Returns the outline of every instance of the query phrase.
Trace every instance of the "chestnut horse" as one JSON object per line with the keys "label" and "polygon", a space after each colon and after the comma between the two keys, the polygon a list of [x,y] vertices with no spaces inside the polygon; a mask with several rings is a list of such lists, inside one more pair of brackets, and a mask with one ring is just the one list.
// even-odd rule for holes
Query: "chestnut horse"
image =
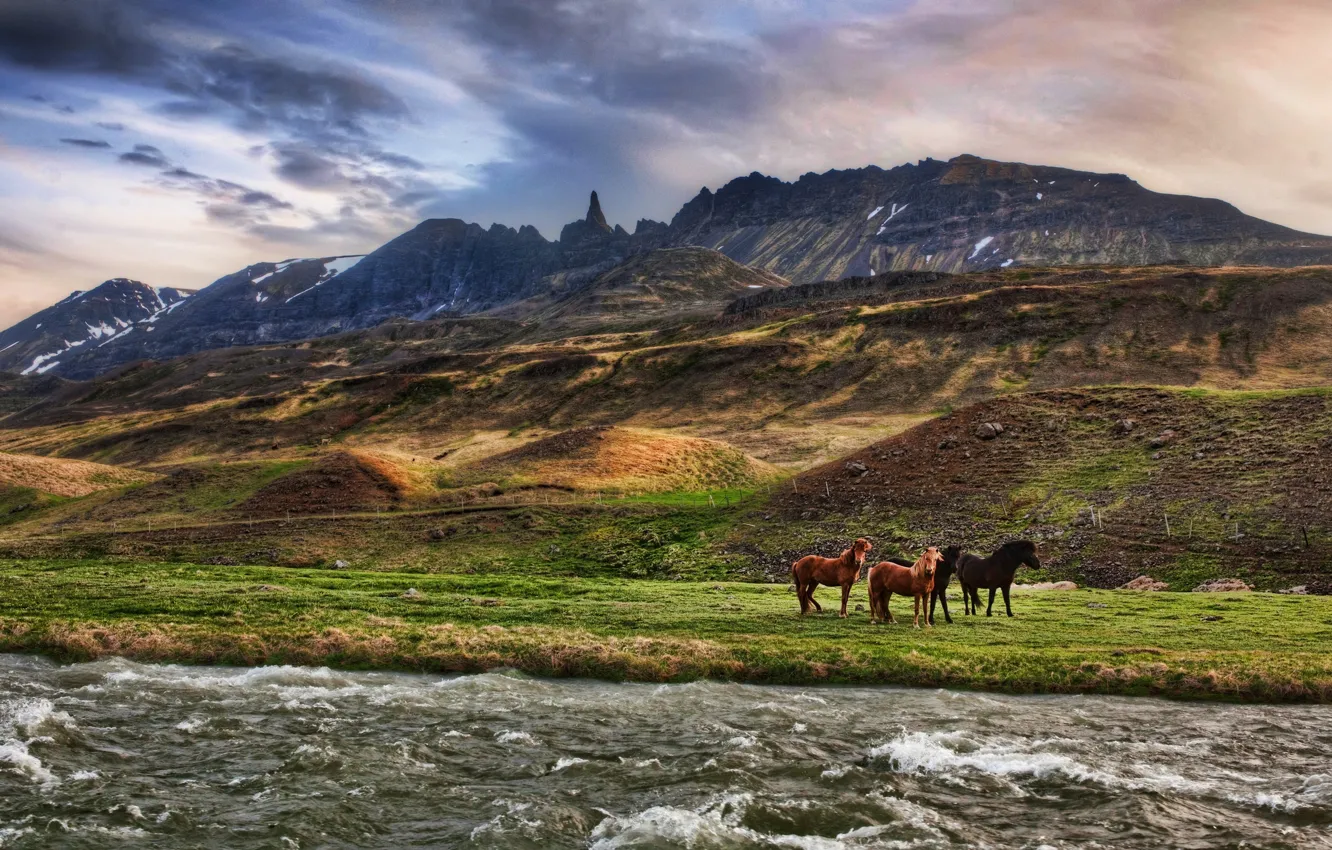
{"label": "chestnut horse", "polygon": [[865,554],[873,548],[866,538],[859,538],[835,560],[814,555],[805,556],[793,563],[791,570],[793,579],[799,599],[802,615],[808,613],[811,604],[821,614],[822,608],[813,597],[814,592],[819,584],[842,587],[841,618],[847,618],[847,605],[850,592],[864,564]]}
{"label": "chestnut horse", "polygon": [[978,613],[980,602],[977,588],[989,588],[989,601],[986,616],[991,616],[996,589],[1001,589],[1008,618],[1013,616],[1010,603],[1010,589],[1017,569],[1024,564],[1034,569],[1040,569],[1041,565],[1036,553],[1036,544],[1028,539],[1003,544],[996,552],[986,559],[967,553],[961,554],[957,559],[957,576],[963,592],[965,612],[973,615]]}
{"label": "chestnut horse", "polygon": [[935,572],[942,556],[937,548],[929,547],[913,565],[909,567],[890,561],[881,562],[870,570],[868,579],[871,616],[873,622],[895,623],[889,605],[893,593],[910,594],[914,597],[914,615],[913,625],[918,629],[921,615],[925,613],[927,626],[931,625],[928,615],[927,605],[934,586]]}

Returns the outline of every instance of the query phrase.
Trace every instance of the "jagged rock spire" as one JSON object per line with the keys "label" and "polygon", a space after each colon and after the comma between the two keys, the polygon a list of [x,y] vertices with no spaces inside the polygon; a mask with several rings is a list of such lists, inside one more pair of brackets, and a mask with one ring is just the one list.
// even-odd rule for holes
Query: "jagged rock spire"
{"label": "jagged rock spire", "polygon": [[605,231],[611,230],[603,213],[600,205],[598,195],[594,189],[591,193],[589,210],[585,219],[587,223]]}

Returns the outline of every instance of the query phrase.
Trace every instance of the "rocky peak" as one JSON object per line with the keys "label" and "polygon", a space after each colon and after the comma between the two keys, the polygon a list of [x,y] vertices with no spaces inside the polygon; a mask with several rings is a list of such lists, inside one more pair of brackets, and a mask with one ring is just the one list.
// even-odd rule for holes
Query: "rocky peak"
{"label": "rocky peak", "polygon": [[585,219],[586,223],[596,228],[608,232],[612,231],[602,211],[596,190],[591,192],[589,209]]}

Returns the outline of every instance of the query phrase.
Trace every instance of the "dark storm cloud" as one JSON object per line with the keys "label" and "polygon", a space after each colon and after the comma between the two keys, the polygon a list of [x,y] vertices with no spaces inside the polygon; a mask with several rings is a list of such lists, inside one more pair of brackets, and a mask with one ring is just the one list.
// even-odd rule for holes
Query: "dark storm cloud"
{"label": "dark storm cloud", "polygon": [[502,101],[513,95],[508,84],[525,75],[539,78],[542,87],[571,97],[588,98],[615,106],[668,112],[684,117],[738,120],[767,106],[773,93],[764,54],[746,42],[709,35],[691,24],[707,16],[709,5],[695,2],[660,3],[631,0],[591,0],[579,3],[552,3],[541,0],[498,0],[482,3],[454,0],[442,4],[444,20],[497,60],[498,78],[483,76],[465,82],[477,95]]}
{"label": "dark storm cloud", "polygon": [[125,130],[125,125],[118,122],[97,122],[97,126],[103,129],[114,132],[120,132]]}
{"label": "dark storm cloud", "polygon": [[110,143],[104,140],[100,140],[80,138],[61,138],[60,143],[78,147],[97,149],[105,149],[111,147]]}
{"label": "dark storm cloud", "polygon": [[160,68],[167,58],[161,48],[147,37],[140,21],[124,13],[119,4],[94,0],[6,0],[0,7],[0,56],[14,64],[44,71],[75,71],[130,75],[148,73]]}
{"label": "dark storm cloud", "polygon": [[273,151],[278,163],[274,171],[281,178],[295,185],[308,189],[325,190],[344,188],[351,182],[333,160],[316,149],[306,145],[275,145]]}
{"label": "dark storm cloud", "polygon": [[[234,43],[224,32],[207,39],[180,39],[153,27],[161,5],[150,0],[6,0],[0,7],[0,60],[38,71],[96,73],[161,87],[172,96],[159,109],[175,118],[225,114],[245,129],[271,128],[310,138],[345,135],[365,136],[368,122],[378,119],[400,120],[407,117],[407,107],[399,97],[376,82],[339,63],[295,62]],[[184,16],[189,9],[169,9]]]}

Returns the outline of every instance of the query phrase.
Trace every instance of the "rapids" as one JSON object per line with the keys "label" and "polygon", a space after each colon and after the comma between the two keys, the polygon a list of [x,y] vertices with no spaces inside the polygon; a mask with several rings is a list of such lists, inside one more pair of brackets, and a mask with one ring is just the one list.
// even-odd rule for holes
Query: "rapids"
{"label": "rapids", "polygon": [[353,847],[620,848],[1332,848],[1332,708],[1172,703],[1158,700],[1090,697],[1021,697],[892,688],[792,688],[710,683],[651,685],[541,680],[506,674],[442,677],[281,667],[247,669],[152,666],[117,660],[62,666],[39,658],[0,655],[0,848],[349,848]]}

